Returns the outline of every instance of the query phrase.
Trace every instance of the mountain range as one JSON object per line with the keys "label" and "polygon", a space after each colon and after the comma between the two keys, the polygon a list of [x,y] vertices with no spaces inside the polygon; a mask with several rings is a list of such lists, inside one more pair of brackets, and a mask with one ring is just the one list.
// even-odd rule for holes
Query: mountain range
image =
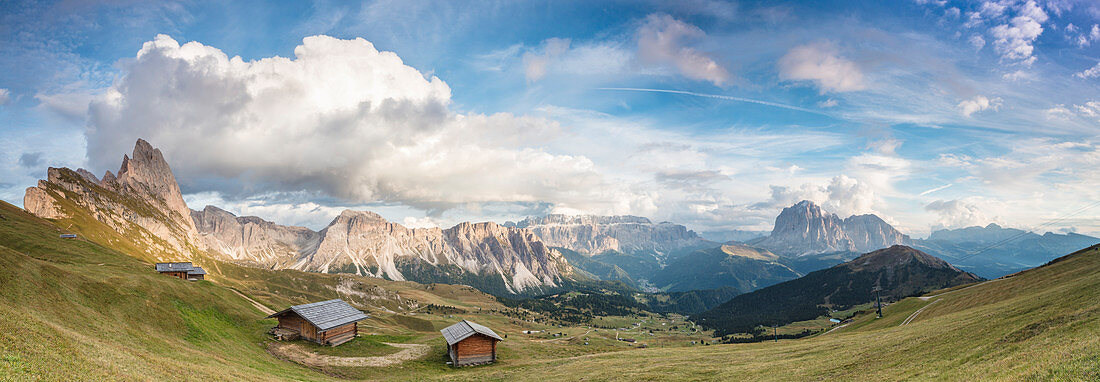
{"label": "mountain range", "polygon": [[502,226],[495,223],[462,223],[447,229],[434,228],[412,229],[390,222],[371,212],[345,210],[325,228],[317,232],[301,227],[283,226],[254,217],[238,217],[214,206],[195,211],[188,209],[172,172],[160,151],[143,140],[138,140],[131,156],[125,156],[117,175],[107,172],[101,180],[84,169],[49,168],[47,179],[28,189],[24,199],[25,209],[35,215],[61,222],[87,236],[96,237],[96,228],[115,230],[130,242],[118,244],[136,248],[151,261],[185,260],[211,253],[216,258],[267,268],[352,273],[398,280],[467,284],[492,293],[505,294],[531,292],[557,287],[575,275],[567,261],[528,230]]}
{"label": "mountain range", "polygon": [[723,244],[705,239],[682,225],[634,216],[550,215],[505,223],[462,223],[450,228],[408,228],[366,211],[344,211],[321,231],[279,224],[251,216],[238,216],[214,206],[192,211],[184,201],[177,181],[160,151],[139,139],[131,155],[124,155],[118,173],[106,172],[101,179],[84,169],[48,168],[47,177],[25,191],[24,209],[38,216],[47,218],[91,238],[104,237],[105,229],[120,233],[125,242],[110,242],[155,262],[208,256],[258,267],[336,273],[350,273],[387,279],[466,284],[497,295],[542,293],[581,279],[618,280],[647,291],[682,291],[730,287],[744,293],[850,260],[863,253],[900,244],[914,246],[984,277],[996,277],[1041,264],[1055,256],[1094,244],[1100,239],[1078,234],[1037,234],[993,225],[935,232],[927,239],[911,239],[874,214],[842,218],[807,200],[781,210],[769,235],[743,243]]}

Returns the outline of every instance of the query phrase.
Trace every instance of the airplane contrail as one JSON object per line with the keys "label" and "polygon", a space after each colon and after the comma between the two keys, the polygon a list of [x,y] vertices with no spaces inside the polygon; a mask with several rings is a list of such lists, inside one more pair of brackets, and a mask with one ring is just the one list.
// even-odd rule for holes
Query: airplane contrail
{"label": "airplane contrail", "polygon": [[945,185],[931,189],[925,191],[919,194],[919,196],[921,196],[945,189],[954,185],[950,183]]}
{"label": "airplane contrail", "polygon": [[758,104],[821,115],[832,117],[830,114],[818,111],[795,106],[772,102],[747,98],[714,94],[700,93],[687,91],[664,89],[635,88],[609,87],[607,88],[597,88],[597,90],[630,91],[678,94],[717,99]]}

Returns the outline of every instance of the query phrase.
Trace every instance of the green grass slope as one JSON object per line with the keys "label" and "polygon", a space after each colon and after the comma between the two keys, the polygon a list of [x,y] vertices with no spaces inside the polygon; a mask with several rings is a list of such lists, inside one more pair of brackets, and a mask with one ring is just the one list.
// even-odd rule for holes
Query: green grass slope
{"label": "green grass slope", "polygon": [[[1061,380],[1094,381],[1100,378],[1100,247],[1092,247],[1045,266],[1005,279],[992,281],[922,300],[913,296],[886,307],[882,320],[866,314],[848,327],[809,339],[750,344],[721,345],[673,349],[643,349],[572,358],[536,361],[507,368],[479,369],[458,379],[530,379],[559,380],[585,378],[599,380],[709,380],[726,379],[749,380],[893,380],[905,379],[968,380]],[[916,310],[928,306],[907,325],[898,326]]]}
{"label": "green grass slope", "polygon": [[56,227],[9,204],[0,202],[0,334],[0,380],[146,380],[150,379],[231,380],[324,379],[324,375],[275,358],[263,350],[264,332],[272,323],[258,319],[263,313],[227,289],[208,282],[190,282],[156,274],[150,265],[129,256],[80,239],[60,239]]}

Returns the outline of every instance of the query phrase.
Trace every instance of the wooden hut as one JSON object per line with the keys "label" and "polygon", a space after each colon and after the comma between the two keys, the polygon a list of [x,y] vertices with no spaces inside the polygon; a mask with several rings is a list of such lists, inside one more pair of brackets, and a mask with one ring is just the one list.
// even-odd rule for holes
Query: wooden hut
{"label": "wooden hut", "polygon": [[203,280],[206,273],[203,268],[196,266],[189,262],[173,262],[171,263],[156,263],[155,268],[157,272],[182,279],[191,280]]}
{"label": "wooden hut", "polygon": [[448,352],[453,366],[463,366],[492,363],[496,361],[496,342],[504,340],[489,328],[469,321],[465,320],[440,330],[448,345]]}
{"label": "wooden hut", "polygon": [[367,318],[367,315],[339,299],[294,306],[268,316],[267,318],[277,318],[280,323],[271,331],[285,333],[279,337],[286,338],[286,332],[295,333],[304,339],[324,345],[336,346],[354,338],[357,333],[357,322]]}

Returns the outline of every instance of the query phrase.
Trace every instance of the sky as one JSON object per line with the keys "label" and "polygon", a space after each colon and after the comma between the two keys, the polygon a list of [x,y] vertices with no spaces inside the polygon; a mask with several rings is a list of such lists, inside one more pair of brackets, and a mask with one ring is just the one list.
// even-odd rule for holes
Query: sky
{"label": "sky", "polygon": [[1042,231],[1100,234],[1100,44],[1100,2],[1067,0],[987,1],[923,0],[869,1],[527,1],[221,2],[68,1],[0,2],[0,199],[21,206],[24,190],[45,176],[48,166],[115,172],[140,137],[164,152],[192,209],[212,204],[236,213],[320,230],[343,209],[370,210],[410,227],[450,226],[462,221],[508,221],[551,213],[643,216],[683,224],[697,231],[770,230],[778,211],[806,198],[841,216],[874,213],[913,237],[926,237],[931,230],[990,224]]}

